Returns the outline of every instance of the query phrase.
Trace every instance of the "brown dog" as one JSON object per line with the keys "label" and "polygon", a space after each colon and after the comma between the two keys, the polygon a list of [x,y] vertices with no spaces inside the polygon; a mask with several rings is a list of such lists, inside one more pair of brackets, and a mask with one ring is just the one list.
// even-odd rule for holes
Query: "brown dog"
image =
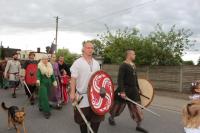
{"label": "brown dog", "polygon": [[11,127],[11,123],[12,124],[14,128],[15,128],[17,133],[20,133],[20,127],[22,127],[24,131],[24,133],[27,133],[25,127],[24,123],[25,117],[25,115],[24,108],[20,109],[16,106],[6,107],[5,103],[3,101],[1,105],[4,110],[8,111],[8,129],[12,128]]}

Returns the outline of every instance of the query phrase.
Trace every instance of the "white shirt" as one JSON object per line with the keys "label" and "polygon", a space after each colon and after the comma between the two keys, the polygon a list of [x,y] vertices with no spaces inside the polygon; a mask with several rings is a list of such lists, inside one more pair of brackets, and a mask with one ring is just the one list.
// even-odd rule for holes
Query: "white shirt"
{"label": "white shirt", "polygon": [[8,73],[9,77],[9,80],[13,81],[17,81],[20,79],[14,74],[19,74],[21,69],[21,66],[19,61],[17,60],[9,60],[7,63],[5,70],[4,74],[5,72],[6,75],[4,76],[7,76]]}
{"label": "white shirt", "polygon": [[191,100],[200,100],[200,94],[195,94],[191,96],[189,96],[190,101]]}
{"label": "white shirt", "polygon": [[185,132],[186,133],[200,133],[200,127],[198,128],[184,128]]}
{"label": "white shirt", "polygon": [[81,109],[82,108],[91,106],[89,104],[87,93],[88,89],[88,84],[90,79],[92,75],[93,74],[97,71],[100,70],[100,66],[98,62],[94,59],[92,59],[92,63],[90,64],[83,58],[85,57],[80,57],[80,58],[76,60],[73,64],[70,69],[71,73],[71,77],[75,78],[76,80],[76,89],[78,94],[82,96],[83,96],[83,98],[79,105]]}

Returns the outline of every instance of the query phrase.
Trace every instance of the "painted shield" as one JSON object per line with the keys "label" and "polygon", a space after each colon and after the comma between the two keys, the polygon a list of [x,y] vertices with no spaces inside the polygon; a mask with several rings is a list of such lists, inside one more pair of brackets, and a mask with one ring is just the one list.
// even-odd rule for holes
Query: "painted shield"
{"label": "painted shield", "polygon": [[101,70],[99,71],[98,71],[92,75],[90,81],[89,80],[88,93],[88,97],[90,105],[93,111],[98,115],[104,115],[108,112],[109,112],[112,106],[114,99],[114,85],[112,80],[110,76],[105,72]]}
{"label": "painted shield", "polygon": [[29,64],[26,69],[25,72],[25,80],[28,85],[35,85],[37,80],[37,64]]}
{"label": "painted shield", "polygon": [[138,79],[138,81],[140,89],[140,93],[141,103],[143,106],[148,107],[151,103],[153,101],[154,95],[154,91],[153,87],[149,81],[145,79]]}

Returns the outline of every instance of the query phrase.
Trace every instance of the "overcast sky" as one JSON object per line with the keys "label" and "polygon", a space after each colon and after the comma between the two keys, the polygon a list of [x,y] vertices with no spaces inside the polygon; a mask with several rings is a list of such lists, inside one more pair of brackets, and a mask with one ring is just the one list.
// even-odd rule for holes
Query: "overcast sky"
{"label": "overcast sky", "polygon": [[166,30],[174,24],[176,24],[178,28],[188,28],[194,33],[191,39],[195,39],[197,42],[195,47],[191,48],[183,58],[186,60],[192,59],[196,62],[199,57],[200,41],[200,0],[42,0],[0,0],[0,4],[1,8],[0,13],[0,41],[3,41],[3,45],[7,47],[7,46],[29,50],[36,50],[37,47],[41,47],[43,51],[46,46],[51,44],[55,36],[55,16],[60,16],[59,22],[58,45],[59,48],[68,48],[72,52],[80,53],[81,49],[81,41],[95,38],[97,34],[102,33],[106,31],[105,24],[109,26],[113,30],[126,27],[137,27],[145,35],[152,31],[157,23],[161,23]]}

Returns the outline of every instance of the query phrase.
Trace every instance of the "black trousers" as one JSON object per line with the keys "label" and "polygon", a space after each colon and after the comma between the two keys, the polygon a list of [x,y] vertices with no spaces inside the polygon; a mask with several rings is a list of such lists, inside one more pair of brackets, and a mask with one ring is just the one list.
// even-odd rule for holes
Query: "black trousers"
{"label": "black trousers", "polygon": [[[90,123],[91,125],[92,130],[93,128],[94,133],[97,133],[100,125],[101,121],[103,121],[105,117],[103,116],[98,115],[93,112],[91,108],[92,107],[84,107],[86,108],[81,108],[82,111],[86,118]],[[88,133],[87,125],[85,123],[77,109],[74,109],[74,118],[76,123],[80,125],[80,127],[81,133]]]}
{"label": "black trousers", "polygon": [[[30,98],[32,94],[32,97],[36,90],[36,85],[28,85],[27,84],[28,88],[25,86],[24,85],[25,89],[26,95]],[[30,92],[28,90],[29,87]],[[31,94],[29,93],[31,92]]]}
{"label": "black trousers", "polygon": [[0,75],[0,87],[3,88],[3,75]]}
{"label": "black trousers", "polygon": [[[98,123],[91,123],[91,128],[93,129],[94,133],[98,133],[99,125],[100,127],[100,122],[96,122]],[[86,124],[82,124],[84,125],[80,125],[80,127],[81,133],[88,133],[88,130],[90,129],[88,129]]]}

